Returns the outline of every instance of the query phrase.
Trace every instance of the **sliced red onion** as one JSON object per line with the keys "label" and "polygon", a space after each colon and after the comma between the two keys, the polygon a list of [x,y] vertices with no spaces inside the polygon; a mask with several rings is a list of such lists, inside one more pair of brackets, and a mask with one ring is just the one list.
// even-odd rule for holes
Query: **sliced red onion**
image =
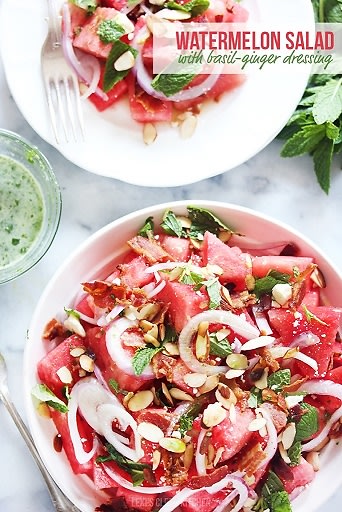
{"label": "sliced red onion", "polygon": [[257,307],[259,306],[253,306],[252,309],[254,317],[256,324],[260,331],[261,332],[266,335],[272,335],[273,333],[272,329],[269,324],[266,314]]}
{"label": "sliced red onion", "polygon": [[254,240],[256,239],[249,238],[245,236],[237,235],[233,235],[230,240],[230,244],[240,248],[244,252],[249,253],[255,256],[274,255],[280,255],[282,251],[285,247],[289,245],[294,245],[287,241],[284,241],[264,243],[259,243]]}
{"label": "sliced red onion", "polygon": [[[83,82],[91,88],[95,94],[105,101],[107,101],[108,97],[98,86],[98,81],[96,85],[93,80],[95,72],[100,78],[100,72],[99,74],[100,66],[99,61],[94,57],[90,55],[86,55],[82,56],[82,63],[77,57],[72,44],[71,21],[70,12],[68,3],[64,3],[62,9],[63,24],[62,45],[64,55],[70,65],[75,71],[82,82]],[[93,72],[89,74],[89,69]],[[81,53],[77,54],[81,56]]]}
{"label": "sliced red onion", "polygon": [[154,274],[155,280],[157,284],[161,281],[161,277],[159,273],[158,272],[154,272]]}
{"label": "sliced red onion", "polygon": [[210,74],[202,83],[195,86],[184,89],[177,93],[169,97],[154,89],[151,84],[151,77],[145,67],[142,56],[141,50],[136,58],[135,68],[137,80],[140,86],[150,95],[161,100],[177,102],[194,99],[210,91],[217,81],[220,75],[218,74]]}
{"label": "sliced red onion", "polygon": [[[132,358],[129,352],[123,349],[120,337],[130,327],[137,326],[137,320],[130,320],[123,317],[115,320],[106,332],[106,345],[109,355],[118,367],[124,372],[129,375],[135,376],[134,370],[132,364]],[[143,380],[149,379],[154,377],[153,370],[149,364],[144,370],[140,377]]]}
{"label": "sliced red onion", "polygon": [[318,344],[320,340],[318,336],[310,332],[305,332],[307,333],[302,333],[297,336],[290,345],[290,347],[294,347],[303,348]]}
{"label": "sliced red onion", "polygon": [[318,365],[317,361],[313,358],[301,352],[297,352],[294,357],[296,359],[311,367],[315,372],[318,372]]}
{"label": "sliced red onion", "polygon": [[206,435],[207,430],[202,428],[198,437],[196,451],[195,458],[196,468],[198,475],[203,476],[207,474],[206,463],[206,455],[200,453],[201,446],[204,439]]}
{"label": "sliced red onion", "polygon": [[214,366],[204,363],[199,362],[194,355],[191,346],[192,337],[197,331],[199,324],[204,321],[208,321],[210,323],[217,323],[227,325],[237,333],[247,339],[251,339],[259,335],[258,329],[249,323],[241,316],[235,315],[229,311],[217,310],[201,312],[200,313],[191,318],[181,332],[179,338],[179,345],[180,357],[188,367],[190,369],[194,372],[203,373],[210,375],[221,373],[225,373],[230,368],[227,366]]}
{"label": "sliced red onion", "polygon": [[274,343],[275,339],[273,336],[261,336],[251,339],[241,346],[241,351],[247,351],[252,350],[263,347],[268,346]]}
{"label": "sliced red onion", "polygon": [[178,488],[175,486],[163,486],[153,487],[133,486],[133,484],[114,471],[105,464],[102,464],[102,466],[105,471],[112,480],[124,488],[137,493],[142,494],[160,494],[166,492],[172,491]]}
{"label": "sliced red onion", "polygon": [[152,291],[147,294],[147,297],[150,298],[154,297],[160,293],[165,286],[166,285],[166,281],[162,280]]}
{"label": "sliced red onion", "polygon": [[[329,380],[312,380],[306,382],[299,387],[298,391],[304,391],[310,394],[321,395],[326,395],[337,398],[342,400],[342,385],[333,382]],[[318,436],[311,440],[306,443],[304,443],[302,447],[303,451],[311,451],[323,441],[327,436],[331,428],[342,416],[342,404],[332,415]]]}
{"label": "sliced red onion", "polygon": [[125,308],[125,306],[117,304],[109,313],[102,315],[98,320],[96,324],[100,326],[104,326],[108,325],[119,316],[119,315]]}
{"label": "sliced red onion", "polygon": [[[124,456],[136,462],[144,455],[144,453],[141,447],[141,438],[137,430],[137,424],[133,417],[120,405],[116,405],[112,403],[104,403],[106,404],[99,405],[97,409],[97,413],[102,434],[110,444],[111,444]],[[117,433],[113,431],[112,426],[114,420],[118,421],[122,430],[125,431],[129,425],[134,433],[134,449],[127,446],[119,437]]]}
{"label": "sliced red onion", "polygon": [[232,345],[235,353],[241,353],[242,346],[243,346],[241,342],[238,338],[235,338]]}
{"label": "sliced red onion", "polygon": [[88,323],[93,325],[97,325],[97,324],[96,320],[92,317],[90,317],[80,312],[76,309],[74,311],[78,314],[80,319]]}
{"label": "sliced red onion", "polygon": [[102,386],[105,389],[110,392],[111,392],[111,390],[106,381],[99,367],[95,364],[94,367],[94,374],[96,378]]}
{"label": "sliced red onion", "polygon": [[[210,494],[215,494],[227,487],[228,484],[231,484],[237,492],[230,501],[236,497],[239,493],[240,497],[238,503],[231,512],[238,512],[248,498],[248,488],[244,481],[239,477],[233,474],[225,477],[218,482],[210,486],[194,489],[184,488],[180,491],[163,506],[159,510],[159,512],[172,512],[180,505],[186,501],[189,497],[202,491],[206,491]],[[219,508],[222,504],[215,508],[213,512],[223,511],[225,509]],[[236,491],[232,491],[229,496],[233,493]],[[236,508],[238,504],[240,508]]]}
{"label": "sliced red onion", "polygon": [[266,457],[259,465],[257,469],[261,468],[268,464],[269,462],[274,456],[277,450],[278,443],[277,436],[277,431],[268,410],[262,406],[255,411],[260,412],[266,421],[266,427],[268,435],[267,444],[264,450]]}
{"label": "sliced red onion", "polygon": [[[229,493],[226,497],[221,503],[221,504],[216,507],[213,512],[224,512],[226,511],[226,507],[239,495],[239,492],[236,488],[235,490]],[[244,496],[244,492],[242,496],[240,493],[240,498],[237,504],[232,510],[236,511],[236,512],[240,511],[243,505],[246,501],[248,497],[248,491],[246,491],[247,493],[247,497]],[[239,505],[239,508],[236,507]]]}

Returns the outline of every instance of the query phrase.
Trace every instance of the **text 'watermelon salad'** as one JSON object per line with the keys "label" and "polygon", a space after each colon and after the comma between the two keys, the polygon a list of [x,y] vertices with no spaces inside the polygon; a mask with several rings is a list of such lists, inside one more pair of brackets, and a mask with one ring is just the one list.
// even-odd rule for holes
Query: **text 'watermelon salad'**
{"label": "text 'watermelon salad'", "polygon": [[127,251],[121,261],[113,263],[112,273],[104,279],[84,282],[74,302],[48,323],[43,334],[48,353],[38,364],[37,372],[40,382],[32,391],[39,411],[52,418],[58,432],[54,442],[55,449],[64,451],[75,474],[87,475],[93,483],[94,492],[105,491],[109,498],[95,511],[162,512],[224,512],[253,511],[290,512],[292,500],[310,484],[319,468],[319,454],[323,447],[341,434],[342,401],[342,365],[340,327],[342,309],[322,304],[325,284],[324,277],[310,255],[301,255],[291,240],[269,244],[258,244],[235,232],[212,213],[204,208],[188,206],[188,216],[179,216],[169,210],[165,212],[161,225],[157,227],[150,216],[137,235],[127,241]]}
{"label": "text 'watermelon salad'", "polygon": [[192,135],[196,127],[198,114],[204,101],[208,99],[218,101],[223,93],[233,90],[243,83],[244,77],[238,74],[194,74],[188,71],[183,74],[153,74],[153,37],[160,37],[171,23],[216,23],[245,22],[248,18],[248,12],[238,3],[233,0],[70,0],[62,7],[63,33],[63,46],[65,57],[76,72],[81,83],[84,97],[88,97],[100,112],[110,107],[122,98],[128,98],[131,116],[133,120],[143,124],[143,136],[145,144],[151,144],[157,137],[156,123],[165,122],[179,127],[181,136],[186,139]]}

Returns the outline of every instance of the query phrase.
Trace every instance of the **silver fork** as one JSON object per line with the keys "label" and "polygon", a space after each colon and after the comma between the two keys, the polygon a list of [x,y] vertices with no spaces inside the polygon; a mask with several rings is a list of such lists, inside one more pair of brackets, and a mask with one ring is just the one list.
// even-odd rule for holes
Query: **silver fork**
{"label": "silver fork", "polygon": [[7,369],[4,357],[0,351],[0,398],[5,406],[27,445],[45,481],[53,503],[56,512],[81,512],[64,494],[57,485],[52,478],[45,467],[39,454],[29,431],[10,398],[7,382]]}
{"label": "silver fork", "polygon": [[62,47],[62,43],[61,18],[58,13],[56,0],[47,0],[48,12],[48,33],[41,51],[41,65],[44,84],[51,123],[55,138],[58,144],[63,141],[70,142],[71,134],[75,142],[84,139],[84,129],[78,80],[76,75],[65,59]]}

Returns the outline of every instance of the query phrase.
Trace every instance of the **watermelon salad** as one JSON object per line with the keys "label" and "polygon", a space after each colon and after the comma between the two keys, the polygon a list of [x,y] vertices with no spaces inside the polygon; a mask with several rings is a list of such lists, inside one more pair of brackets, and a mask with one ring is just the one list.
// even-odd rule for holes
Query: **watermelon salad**
{"label": "watermelon salad", "polygon": [[319,467],[320,452],[328,442],[341,436],[342,364],[340,331],[341,309],[324,303],[325,278],[311,255],[302,255],[291,240],[266,244],[256,242],[233,230],[208,209],[188,205],[188,216],[181,216],[167,210],[159,227],[150,216],[135,236],[127,241],[127,249],[121,260],[113,262],[110,276],[81,283],[75,299],[48,322],[42,334],[47,354],[37,363],[38,382],[32,392],[38,411],[52,419],[58,432],[53,443],[55,451],[64,451],[74,474],[89,477],[95,493],[105,492],[109,499],[100,501],[96,511],[164,512],[291,511],[291,502],[312,482]]}
{"label": "watermelon salad", "polygon": [[70,0],[62,6],[63,32],[63,47],[66,58],[78,75],[84,94],[94,104],[98,111],[102,112],[124,98],[128,98],[131,119],[143,125],[144,143],[151,144],[157,136],[156,123],[163,122],[175,126],[179,126],[181,135],[185,138],[191,136],[195,129],[199,112],[204,101],[208,99],[218,101],[222,94],[238,87],[244,82],[244,76],[237,74],[205,74],[197,75],[189,72],[182,74],[171,74],[161,73],[153,76],[153,37],[161,36],[170,24],[216,22],[245,22],[248,18],[248,11],[234,0]]}

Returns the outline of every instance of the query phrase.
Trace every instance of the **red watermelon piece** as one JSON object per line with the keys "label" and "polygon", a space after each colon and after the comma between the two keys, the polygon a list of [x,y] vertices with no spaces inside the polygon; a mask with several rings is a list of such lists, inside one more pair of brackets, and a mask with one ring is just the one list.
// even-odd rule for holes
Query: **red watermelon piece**
{"label": "red watermelon piece", "polygon": [[288,346],[295,341],[296,337],[302,333],[312,333],[319,337],[320,341],[316,344],[302,349],[300,351],[316,360],[318,364],[318,371],[316,374],[313,368],[299,361],[295,361],[300,373],[304,376],[315,377],[326,375],[333,352],[333,348],[337,332],[340,325],[341,309],[326,306],[310,307],[310,312],[323,322],[322,323],[314,319],[308,320],[305,315],[303,310],[299,310],[299,315],[287,309],[277,309],[270,310],[268,314],[271,325],[279,334],[283,345]]}
{"label": "red watermelon piece", "polygon": [[112,19],[118,14],[118,11],[112,8],[98,7],[95,11],[93,15],[89,16],[79,32],[74,38],[73,45],[77,48],[96,57],[103,59],[107,58],[112,48],[112,43],[106,44],[101,41],[97,33],[99,26],[103,20]]}
{"label": "red watermelon piece", "polygon": [[153,274],[149,273],[146,273],[148,266],[142,256],[138,256],[133,258],[130,262],[123,264],[119,266],[120,270],[120,275],[121,283],[131,289],[135,288],[139,288],[151,282],[154,278]]}
{"label": "red watermelon piece", "polygon": [[303,487],[311,482],[315,478],[315,473],[313,467],[302,457],[299,466],[289,467],[289,470],[293,474],[293,479],[289,480],[285,480],[280,474],[279,477],[283,483],[285,491],[286,491],[290,494],[297,488]]}
{"label": "red watermelon piece", "polygon": [[162,246],[174,259],[176,261],[188,261],[190,257],[191,253],[190,248],[190,243],[188,239],[180,238],[172,236],[166,235],[160,235],[159,239]]}
{"label": "red watermelon piece", "polygon": [[246,288],[245,279],[249,271],[246,264],[246,260],[241,250],[235,247],[233,248],[228,246],[212,233],[206,231],[202,247],[203,264],[206,265],[208,264],[217,265],[222,268],[223,274],[219,276],[220,282],[223,284],[233,283],[238,291],[244,290]]}
{"label": "red watermelon piece", "polygon": [[270,255],[268,256],[257,256],[253,258],[252,269],[253,276],[260,278],[266,276],[270,270],[275,270],[279,272],[284,273],[292,274],[294,266],[298,268],[301,273],[313,262],[313,259],[309,257],[283,256],[274,256]]}

